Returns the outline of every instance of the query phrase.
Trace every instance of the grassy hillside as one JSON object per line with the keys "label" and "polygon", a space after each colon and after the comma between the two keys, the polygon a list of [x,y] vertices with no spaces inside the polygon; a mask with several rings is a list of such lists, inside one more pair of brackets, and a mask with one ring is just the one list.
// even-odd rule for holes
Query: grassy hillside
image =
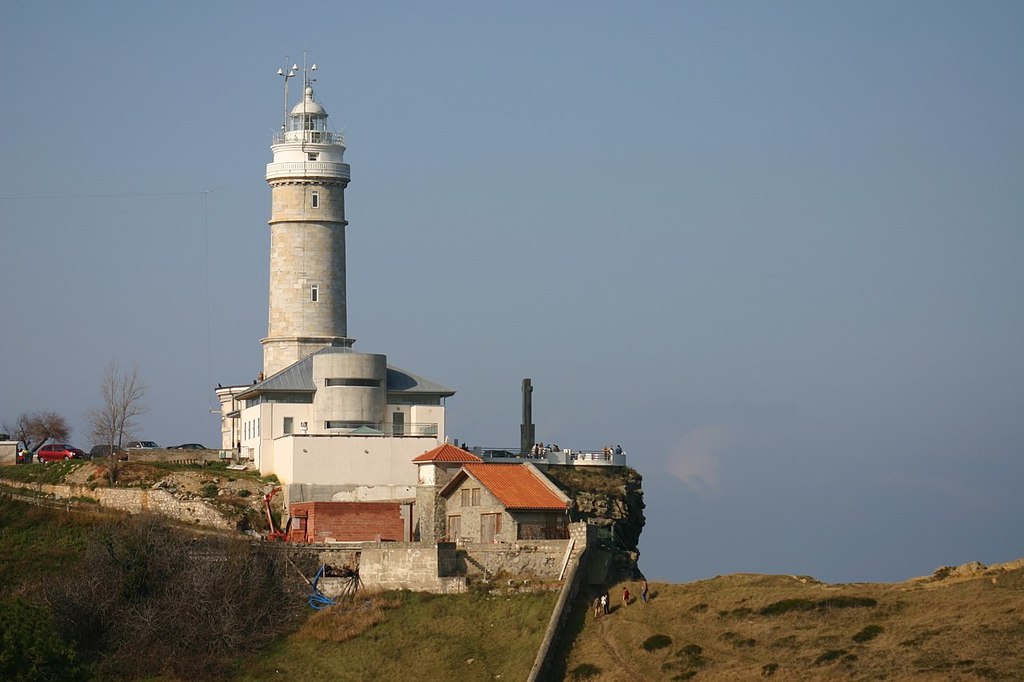
{"label": "grassy hillside", "polygon": [[10,497],[0,494],[0,594],[7,596],[19,594],[28,587],[35,587],[54,577],[72,570],[85,544],[89,531],[99,519],[93,516],[60,514],[52,510],[13,501]]}
{"label": "grassy hillside", "polygon": [[[557,597],[555,593],[492,595],[475,593],[445,596],[411,593],[386,593],[369,601],[364,596],[352,603],[315,615],[299,632],[274,645],[261,659],[243,665],[235,680],[257,680],[276,679],[350,681],[383,680],[526,680]],[[362,634],[346,640],[353,630]]]}
{"label": "grassy hillside", "polygon": [[939,571],[933,579],[894,584],[827,585],[808,578],[785,576],[733,575],[682,585],[654,584],[649,605],[635,601],[624,609],[617,600],[612,614],[598,618],[588,612],[566,658],[566,679],[603,681],[666,680],[744,680],[748,679],[811,680],[857,679],[934,680],[1024,679],[1024,561],[957,577]]}
{"label": "grassy hillside", "polygon": [[[652,584],[650,604],[636,602],[637,583],[630,583],[634,602],[624,609],[615,598],[622,590],[613,587],[613,613],[596,619],[581,598],[563,655],[562,677],[571,680],[824,680],[843,679],[930,680],[1023,680],[1024,672],[1024,560],[998,567],[940,570],[930,578],[895,584],[828,585],[801,576],[732,575],[681,585]],[[493,595],[480,593],[446,596],[393,593],[370,597],[316,615],[304,605],[305,587],[274,606],[254,584],[252,566],[230,564],[249,555],[228,552],[211,540],[195,539],[183,546],[190,558],[172,561],[191,570],[163,571],[171,577],[188,574],[198,593],[167,583],[175,591],[150,595],[129,593],[148,622],[200,623],[235,606],[238,623],[229,623],[225,634],[247,633],[241,644],[205,654],[226,659],[217,676],[237,680],[291,679],[302,680],[525,680],[557,596],[553,593]],[[121,525],[110,519],[24,505],[0,494],[0,617],[0,640],[5,627],[41,619],[20,617],[29,601],[37,607],[61,606],[53,597],[70,587],[67,597],[83,601],[69,612],[76,615],[92,602],[113,603],[124,594],[95,599],[105,577],[113,585],[129,585],[113,573],[106,552],[96,553],[96,530],[105,538]],[[253,652],[255,627],[241,623],[269,604],[272,620],[281,625],[286,611],[298,608],[297,618],[282,629],[290,633]],[[152,642],[166,642],[166,661],[198,661],[199,649],[154,632],[154,640],[140,648],[137,634],[125,638],[125,656],[155,655]],[[174,540],[170,532],[143,526],[109,548],[152,547],[152,538]],[[117,667],[124,679],[197,679],[193,671],[168,664],[159,678]],[[80,647],[81,661],[113,660],[110,646],[101,660]],[[216,596],[208,590],[232,576],[249,577],[222,585]],[[228,640],[197,633],[198,641],[223,643]],[[52,626],[64,631],[68,625],[67,613]],[[297,579],[296,566],[285,566],[283,575]],[[132,619],[117,617],[118,627],[127,627]],[[94,666],[95,679],[111,679]],[[110,556],[137,556],[120,551]]]}

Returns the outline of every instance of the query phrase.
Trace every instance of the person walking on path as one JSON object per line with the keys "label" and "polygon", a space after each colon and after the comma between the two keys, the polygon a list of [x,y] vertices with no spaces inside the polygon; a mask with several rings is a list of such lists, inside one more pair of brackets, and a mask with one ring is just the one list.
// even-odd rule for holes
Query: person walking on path
{"label": "person walking on path", "polygon": [[649,588],[648,583],[646,579],[643,579],[642,585],[640,594],[642,601],[645,605],[648,603],[648,594]]}
{"label": "person walking on path", "polygon": [[629,599],[630,595],[628,588],[624,585],[622,595],[622,601],[623,607],[627,607],[629,603]]}
{"label": "person walking on path", "polygon": [[602,597],[595,597],[593,604],[595,618],[599,618],[602,614],[603,609],[602,604]]}
{"label": "person walking on path", "polygon": [[606,591],[600,597],[602,613],[606,615],[609,614],[609,597]]}

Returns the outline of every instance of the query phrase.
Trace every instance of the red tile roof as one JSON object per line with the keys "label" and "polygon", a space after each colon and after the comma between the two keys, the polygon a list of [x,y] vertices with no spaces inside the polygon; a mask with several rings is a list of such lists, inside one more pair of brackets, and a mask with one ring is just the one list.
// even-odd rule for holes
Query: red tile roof
{"label": "red tile roof", "polygon": [[486,463],[472,463],[464,465],[463,470],[476,479],[494,495],[509,510],[565,510],[567,506],[565,500],[556,493],[537,476],[544,476],[528,465],[524,464]]}
{"label": "red tile roof", "polygon": [[467,451],[447,443],[440,446],[418,456],[411,461],[416,462],[449,462],[458,463],[481,462],[481,458]]}

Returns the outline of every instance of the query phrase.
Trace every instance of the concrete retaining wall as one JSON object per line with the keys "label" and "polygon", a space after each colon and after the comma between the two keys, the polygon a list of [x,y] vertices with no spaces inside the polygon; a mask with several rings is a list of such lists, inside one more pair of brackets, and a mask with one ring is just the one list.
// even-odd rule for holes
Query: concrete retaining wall
{"label": "concrete retaining wall", "polygon": [[425,545],[421,543],[389,543],[362,549],[359,566],[360,579],[366,589],[403,589],[441,593],[464,592],[466,585],[465,577],[452,575],[456,565],[454,544]]}
{"label": "concrete retaining wall", "polygon": [[[455,543],[440,543],[436,545],[404,543],[347,543],[343,546],[321,545],[317,546],[305,545],[317,552],[320,562],[338,569],[345,566],[352,568],[358,567],[361,589],[376,590],[398,589],[439,593],[460,593],[466,591],[466,580],[464,576],[455,575],[457,568]],[[350,581],[344,578],[322,578],[319,585],[321,591],[328,596],[336,596],[344,593]]]}

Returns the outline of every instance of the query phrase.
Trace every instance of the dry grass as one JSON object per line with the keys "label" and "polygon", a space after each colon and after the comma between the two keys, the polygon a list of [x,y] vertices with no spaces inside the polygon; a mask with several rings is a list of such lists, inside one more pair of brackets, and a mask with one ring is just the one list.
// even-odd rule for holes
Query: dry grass
{"label": "dry grass", "polygon": [[866,679],[907,680],[1024,680],[1024,568],[1018,562],[962,577],[891,584],[826,585],[812,579],[787,576],[734,575],[681,585],[651,584],[653,600],[646,606],[637,601],[598,620],[589,613],[565,663],[566,678],[600,681],[649,680],[744,680],[748,679],[801,680]]}
{"label": "dry grass", "polygon": [[320,611],[311,616],[293,637],[299,639],[341,643],[357,637],[387,619],[386,611],[400,607],[403,602],[394,595],[386,593],[347,598],[333,606]]}

